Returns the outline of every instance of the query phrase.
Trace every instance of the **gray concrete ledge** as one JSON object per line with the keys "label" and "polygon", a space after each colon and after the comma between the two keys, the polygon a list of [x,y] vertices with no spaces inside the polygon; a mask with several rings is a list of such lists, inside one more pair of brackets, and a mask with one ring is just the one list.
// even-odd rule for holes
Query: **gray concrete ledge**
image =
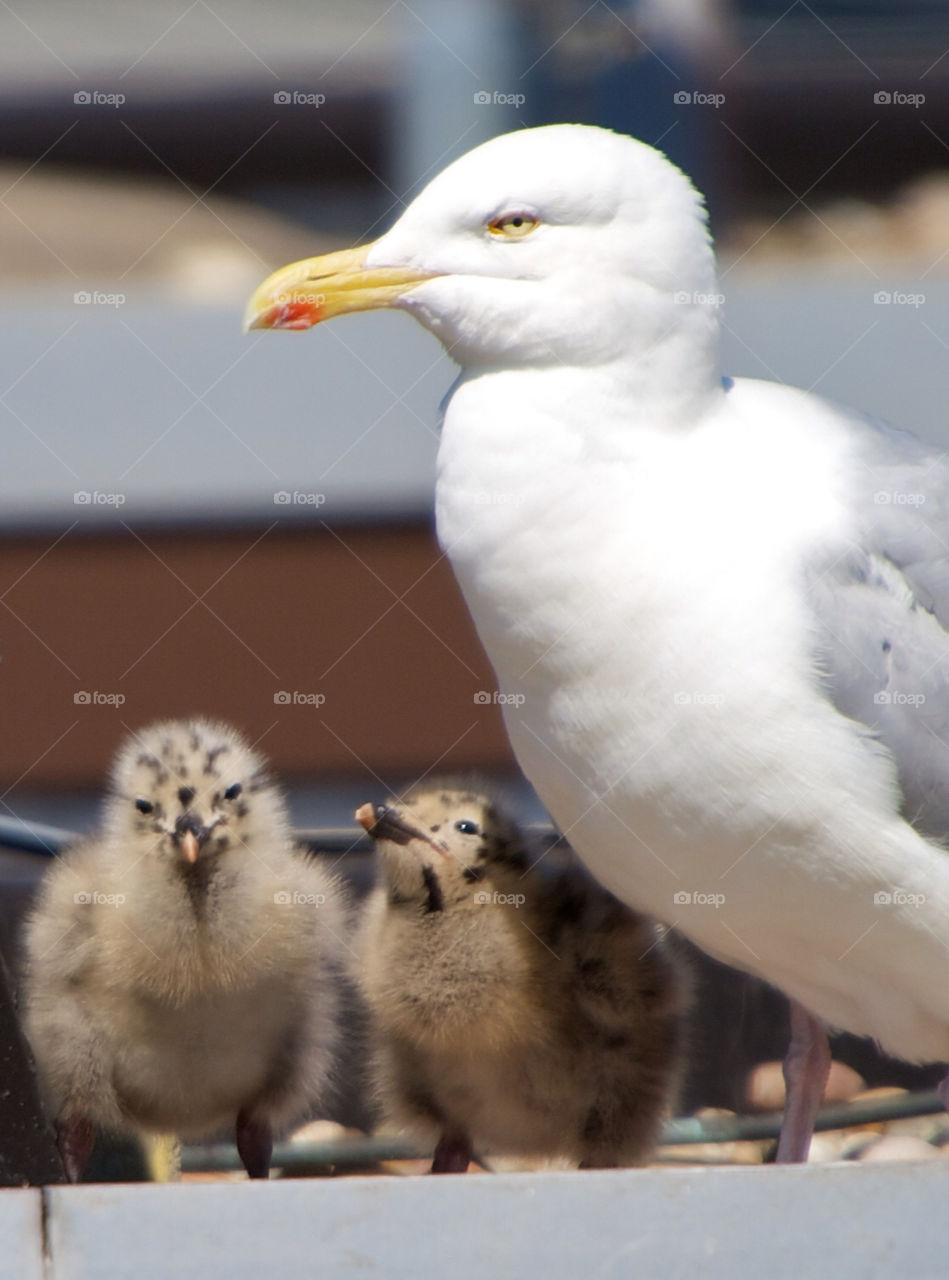
{"label": "gray concrete ledge", "polygon": [[[525,1278],[603,1280],[631,1276],[712,1280],[767,1276],[772,1280],[867,1280],[896,1276],[927,1280],[949,1275],[945,1205],[949,1196],[949,1162],[920,1164],[842,1165],[796,1168],[634,1171],[453,1177],[389,1177],[229,1184],[84,1186],[0,1192],[0,1280],[119,1280],[227,1276],[229,1280],[260,1280],[261,1276],[412,1280],[449,1273],[454,1280],[519,1280]],[[41,1196],[46,1196],[47,1271],[42,1270]]]}
{"label": "gray concrete ledge", "polygon": [[42,1212],[42,1196],[39,1191],[25,1190],[1,1190],[0,1198],[0,1280],[44,1280]]}

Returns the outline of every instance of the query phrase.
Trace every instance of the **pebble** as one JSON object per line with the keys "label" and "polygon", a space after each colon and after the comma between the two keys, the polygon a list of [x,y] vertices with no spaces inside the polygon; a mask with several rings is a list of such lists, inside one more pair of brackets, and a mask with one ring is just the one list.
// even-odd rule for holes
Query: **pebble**
{"label": "pebble", "polygon": [[[782,1062],[772,1061],[760,1063],[749,1072],[746,1082],[745,1098],[748,1109],[755,1112],[775,1112],[783,1110],[785,1099],[785,1087]],[[824,1093],[824,1104],[831,1104],[849,1101],[866,1088],[864,1080],[856,1071],[840,1062],[833,1061]]]}
{"label": "pebble", "polygon": [[893,1134],[881,1137],[862,1150],[856,1158],[861,1161],[890,1161],[929,1160],[942,1158],[941,1151],[920,1137]]}

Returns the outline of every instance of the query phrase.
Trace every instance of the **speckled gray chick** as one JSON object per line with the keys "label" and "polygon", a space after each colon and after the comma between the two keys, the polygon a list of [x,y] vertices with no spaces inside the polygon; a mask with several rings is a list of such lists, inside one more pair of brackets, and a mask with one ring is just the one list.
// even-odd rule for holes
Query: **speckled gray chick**
{"label": "speckled gray chick", "polygon": [[284,798],[258,754],[228,725],[201,720],[157,723],[130,736],[116,759],[100,832],[74,845],[49,869],[27,929],[26,1023],[68,1174],[77,1181],[93,1147],[95,1131],[172,1133],[190,1141],[231,1129],[250,1177],[268,1176],[273,1136],[319,1107],[327,1092],[335,1053],[346,907],[335,879],[292,843]]}
{"label": "speckled gray chick", "polygon": [[642,1163],[654,1148],[679,1088],[690,983],[684,964],[662,928],[619,902],[588,875],[570,851],[555,850],[541,859],[500,805],[477,787],[446,780],[424,785],[399,802],[363,806],[355,816],[374,838],[379,861],[377,885],[367,903],[358,936],[358,979],[371,1013],[374,1081],[387,1121],[434,1143],[433,1172],[464,1171],[474,1153],[569,1157],[584,1168]]}

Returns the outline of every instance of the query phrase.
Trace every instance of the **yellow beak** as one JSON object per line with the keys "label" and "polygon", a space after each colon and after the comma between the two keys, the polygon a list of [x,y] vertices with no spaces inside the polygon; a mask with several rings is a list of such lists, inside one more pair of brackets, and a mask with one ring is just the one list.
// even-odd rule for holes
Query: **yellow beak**
{"label": "yellow beak", "polygon": [[275,272],[262,283],[248,302],[244,317],[244,330],[259,329],[307,329],[324,320],[341,314],[391,306],[411,287],[432,278],[434,274],[398,267],[365,267],[366,258],[373,245],[369,244],[296,262]]}

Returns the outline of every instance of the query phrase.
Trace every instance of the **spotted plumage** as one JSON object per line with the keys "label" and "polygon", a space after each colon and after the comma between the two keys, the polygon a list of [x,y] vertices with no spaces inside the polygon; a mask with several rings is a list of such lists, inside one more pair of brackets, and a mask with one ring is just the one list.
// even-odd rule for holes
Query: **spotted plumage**
{"label": "spotted plumage", "polygon": [[284,1129],[317,1107],[326,1094],[337,1037],[338,987],[345,909],[336,880],[292,844],[283,794],[266,773],[262,759],[229,726],[198,720],[157,724],[131,735],[115,762],[100,831],[70,848],[49,870],[27,930],[26,1022],[69,1173],[78,1178],[96,1130],[169,1132],[191,1139],[231,1130],[251,1176],[267,1175],[272,1131]]}
{"label": "spotted plumage", "polygon": [[568,850],[540,855],[497,801],[476,788],[435,782],[386,805],[361,807],[356,816],[373,836],[378,857],[378,884],[367,905],[358,936],[358,978],[371,1013],[374,1082],[386,1120],[433,1142],[436,1172],[465,1169],[473,1153],[565,1156],[586,1167],[639,1163],[651,1152],[675,1098],[681,1067],[689,979],[664,930],[623,905],[593,881]]}

